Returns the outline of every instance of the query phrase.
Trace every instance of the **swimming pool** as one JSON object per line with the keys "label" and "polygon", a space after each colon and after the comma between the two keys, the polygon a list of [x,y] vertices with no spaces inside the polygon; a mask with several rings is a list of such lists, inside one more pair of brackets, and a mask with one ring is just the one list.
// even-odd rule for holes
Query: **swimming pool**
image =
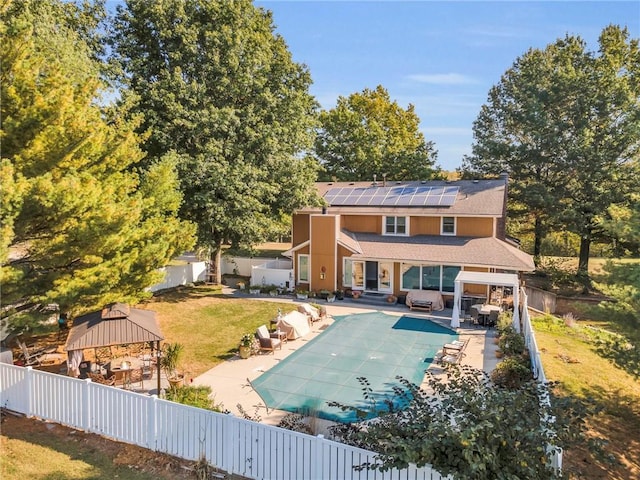
{"label": "swimming pool", "polygon": [[455,332],[426,319],[407,316],[398,317],[379,312],[371,312],[335,317],[335,322],[313,340],[284,359],[277,365],[253,381],[252,385],[268,407],[293,412],[305,413],[312,412],[321,418],[342,422],[356,421],[355,413],[348,411],[342,412],[337,407],[328,407],[327,402],[334,401],[353,406],[365,407],[358,377],[366,377],[372,390],[378,394],[391,395],[393,386],[399,385],[396,376],[401,376],[419,385],[422,381],[425,371],[442,345],[458,338]]}

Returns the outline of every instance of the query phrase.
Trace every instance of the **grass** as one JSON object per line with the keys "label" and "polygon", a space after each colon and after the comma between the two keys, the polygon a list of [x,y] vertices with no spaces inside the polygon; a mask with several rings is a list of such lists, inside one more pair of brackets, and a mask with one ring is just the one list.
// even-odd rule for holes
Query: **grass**
{"label": "grass", "polygon": [[246,333],[253,333],[262,324],[269,326],[269,322],[277,315],[278,308],[285,312],[294,308],[291,303],[269,302],[247,299],[227,297],[221,293],[221,287],[201,285],[190,288],[181,288],[153,298],[144,307],[156,312],[166,342],[179,342],[185,346],[179,369],[186,373],[187,378],[197,376],[235,355],[237,351],[240,338]]}
{"label": "grass", "polygon": [[[596,457],[586,448],[578,448],[565,453],[566,468],[574,478],[604,478],[615,479],[640,478],[640,382],[625,370],[602,354],[601,342],[612,336],[605,331],[589,328],[584,321],[572,327],[566,326],[562,320],[545,316],[534,319],[534,327],[547,379],[560,382],[560,394],[572,395],[594,404],[601,412],[586,420],[591,436],[605,438],[604,457]],[[608,332],[615,329],[609,325]]]}

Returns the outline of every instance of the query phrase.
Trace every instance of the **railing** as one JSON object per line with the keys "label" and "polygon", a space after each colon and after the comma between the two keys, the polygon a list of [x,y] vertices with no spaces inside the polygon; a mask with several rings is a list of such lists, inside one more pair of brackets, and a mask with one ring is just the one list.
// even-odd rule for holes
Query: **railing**
{"label": "railing", "polygon": [[386,480],[432,480],[445,478],[431,468],[425,467],[386,471],[368,470],[356,471],[354,467],[374,460],[375,453],[328,440],[320,436],[311,436],[219,413],[188,406],[144,395],[69,377],[12,365],[0,364],[0,404],[8,409],[115,439],[124,442],[194,461],[204,458],[208,463],[228,472],[252,478],[305,479]]}

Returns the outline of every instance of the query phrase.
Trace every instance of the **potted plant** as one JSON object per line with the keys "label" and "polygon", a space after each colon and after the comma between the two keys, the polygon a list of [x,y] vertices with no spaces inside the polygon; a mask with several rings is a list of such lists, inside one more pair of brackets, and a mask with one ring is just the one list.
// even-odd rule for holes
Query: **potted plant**
{"label": "potted plant", "polygon": [[386,297],[386,301],[391,304],[395,304],[397,300],[397,297],[392,294],[391,294]]}
{"label": "potted plant", "polygon": [[352,297],[353,299],[357,299],[361,296],[362,292],[359,290],[353,290],[352,293]]}
{"label": "potted plant", "polygon": [[335,291],[334,292],[335,297],[339,300],[344,300],[344,297],[345,293],[343,289],[339,289]]}
{"label": "potted plant", "polygon": [[301,289],[296,289],[296,298],[300,300],[306,300],[308,297],[309,293],[307,290]]}
{"label": "potted plant", "polygon": [[177,388],[183,382],[183,374],[177,372],[177,368],[183,352],[183,345],[179,343],[166,343],[163,347],[160,359],[160,367],[164,370],[171,387],[172,388]]}
{"label": "potted plant", "polygon": [[252,295],[259,295],[261,292],[261,288],[258,286],[250,285],[249,289],[249,293]]}
{"label": "potted plant", "polygon": [[239,354],[240,358],[245,359],[250,358],[251,354],[252,347],[255,340],[255,336],[250,333],[246,333],[240,338],[239,350]]}

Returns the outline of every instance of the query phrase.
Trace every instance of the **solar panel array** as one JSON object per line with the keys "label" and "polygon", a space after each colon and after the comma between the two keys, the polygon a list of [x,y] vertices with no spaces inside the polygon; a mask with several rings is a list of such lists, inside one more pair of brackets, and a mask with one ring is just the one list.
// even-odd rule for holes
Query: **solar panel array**
{"label": "solar panel array", "polygon": [[424,207],[453,206],[460,187],[456,186],[403,186],[375,187],[343,187],[330,189],[324,196],[325,200],[332,206],[389,206]]}

